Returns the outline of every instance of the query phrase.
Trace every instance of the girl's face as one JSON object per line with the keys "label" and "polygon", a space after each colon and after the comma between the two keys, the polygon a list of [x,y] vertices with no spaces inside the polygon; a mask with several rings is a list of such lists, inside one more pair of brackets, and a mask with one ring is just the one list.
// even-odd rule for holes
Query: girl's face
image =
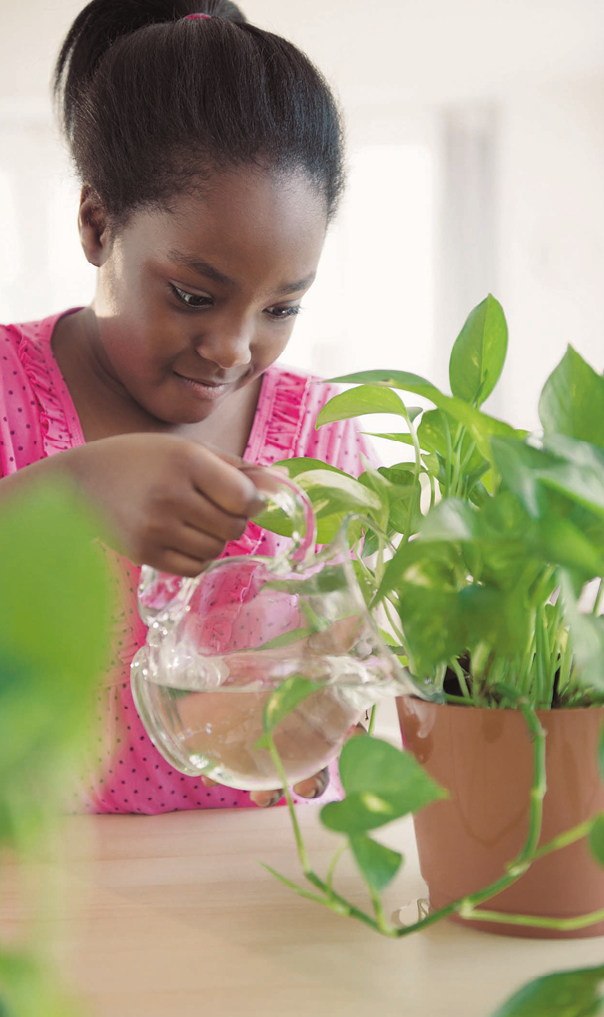
{"label": "girl's face", "polygon": [[246,168],[214,175],[204,187],[204,197],[180,196],[173,201],[170,211],[145,210],[135,213],[125,228],[114,235],[107,231],[100,236],[98,255],[99,283],[94,304],[98,330],[93,341],[95,360],[107,383],[130,397],[156,419],[173,424],[196,423],[206,418],[227,397],[259,376],[282,353],[290,337],[301,300],[314,279],[325,236],[326,216],[323,199],[302,173],[281,176]]}

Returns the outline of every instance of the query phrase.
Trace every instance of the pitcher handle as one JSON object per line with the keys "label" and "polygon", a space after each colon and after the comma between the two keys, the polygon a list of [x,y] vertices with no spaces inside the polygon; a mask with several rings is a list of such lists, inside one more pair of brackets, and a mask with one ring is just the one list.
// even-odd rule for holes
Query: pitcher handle
{"label": "pitcher handle", "polygon": [[287,517],[292,529],[291,536],[292,544],[276,557],[277,566],[282,562],[303,563],[314,550],[316,542],[316,522],[311,502],[305,492],[281,471],[277,472],[254,464],[244,464],[241,468],[252,480],[258,491],[266,496],[269,506],[255,520],[262,526],[262,514],[271,511],[271,505],[281,510]]}

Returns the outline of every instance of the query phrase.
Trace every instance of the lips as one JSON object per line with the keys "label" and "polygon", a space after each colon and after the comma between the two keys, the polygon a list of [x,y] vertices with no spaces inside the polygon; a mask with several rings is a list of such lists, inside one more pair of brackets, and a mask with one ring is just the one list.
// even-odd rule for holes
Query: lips
{"label": "lips", "polygon": [[198,378],[181,374],[179,372],[175,372],[179,378],[183,379],[183,380],[192,382],[196,384],[203,385],[209,387],[223,387],[226,385],[232,383],[221,380]]}
{"label": "lips", "polygon": [[185,389],[197,399],[202,401],[209,402],[217,401],[232,388],[233,382],[219,382],[214,379],[201,381],[194,378],[182,375],[175,371],[174,374],[181,386]]}

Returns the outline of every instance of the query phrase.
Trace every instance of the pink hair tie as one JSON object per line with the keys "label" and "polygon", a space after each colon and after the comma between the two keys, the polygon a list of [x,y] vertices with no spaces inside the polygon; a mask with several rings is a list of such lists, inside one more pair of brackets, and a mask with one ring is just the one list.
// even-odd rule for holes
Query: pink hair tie
{"label": "pink hair tie", "polygon": [[185,16],[185,20],[188,19],[204,20],[209,19],[213,16],[205,13],[194,13],[189,15]]}

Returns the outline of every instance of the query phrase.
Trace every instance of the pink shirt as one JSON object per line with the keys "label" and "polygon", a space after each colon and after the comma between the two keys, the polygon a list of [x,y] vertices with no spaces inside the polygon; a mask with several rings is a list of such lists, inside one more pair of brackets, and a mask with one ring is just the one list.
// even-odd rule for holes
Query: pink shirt
{"label": "pink shirt", "polygon": [[[82,761],[81,772],[69,796],[68,807],[75,812],[156,813],[186,809],[250,806],[249,793],[220,786],[207,788],[199,780],[173,770],[152,744],[138,716],[131,695],[129,677],[131,659],[145,640],[146,628],[138,614],[136,596],[140,569],[106,546],[104,550],[116,588],[120,609],[113,621],[112,659],[98,686],[96,723],[90,730],[91,743],[96,746],[93,760]],[[52,354],[51,339],[56,321],[69,311],[35,322],[0,327],[0,477],[7,476],[32,463],[85,443],[81,426],[65,381]],[[349,420],[315,429],[314,424],[319,409],[335,392],[334,386],[319,384],[311,376],[275,364],[265,372],[258,405],[244,459],[264,465],[295,456],[312,456],[357,476],[363,471],[360,452],[373,459],[371,448]],[[259,554],[271,556],[283,547],[284,540],[250,522],[242,538],[227,545],[224,555]],[[321,802],[340,793],[335,768],[332,764],[332,783]]]}

